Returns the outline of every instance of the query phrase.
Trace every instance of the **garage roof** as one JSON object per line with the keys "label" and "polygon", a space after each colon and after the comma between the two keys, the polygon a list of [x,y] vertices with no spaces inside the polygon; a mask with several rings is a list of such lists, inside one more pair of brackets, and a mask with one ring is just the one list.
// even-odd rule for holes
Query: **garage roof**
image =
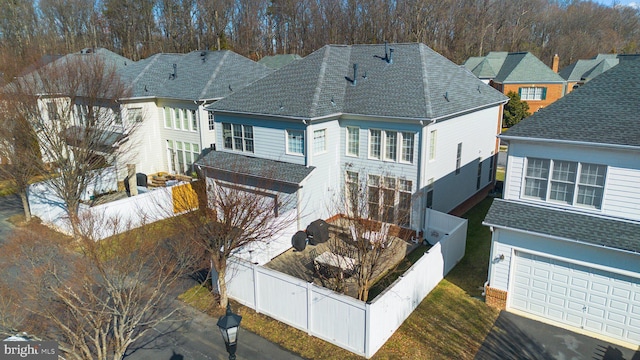
{"label": "garage roof", "polygon": [[483,223],[484,225],[530,232],[545,236],[557,237],[580,242],[632,252],[640,253],[640,223],[629,222],[583,214],[567,210],[550,208],[499,199],[495,199]]}

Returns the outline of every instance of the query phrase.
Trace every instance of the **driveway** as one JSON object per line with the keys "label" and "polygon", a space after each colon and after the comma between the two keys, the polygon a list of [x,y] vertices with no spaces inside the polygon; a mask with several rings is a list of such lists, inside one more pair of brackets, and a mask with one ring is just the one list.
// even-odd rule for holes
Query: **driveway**
{"label": "driveway", "polygon": [[22,204],[18,195],[8,195],[6,196],[0,196],[0,245],[4,244],[7,238],[12,231],[13,225],[6,220],[10,217],[18,214],[23,213]]}
{"label": "driveway", "polygon": [[477,360],[512,359],[546,360],[640,360],[640,352],[576,333],[519,316],[502,310],[492,329],[475,358]]}

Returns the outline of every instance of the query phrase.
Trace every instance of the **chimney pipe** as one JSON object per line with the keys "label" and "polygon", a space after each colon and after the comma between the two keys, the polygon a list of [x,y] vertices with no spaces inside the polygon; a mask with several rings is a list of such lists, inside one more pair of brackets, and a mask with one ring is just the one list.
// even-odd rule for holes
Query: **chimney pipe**
{"label": "chimney pipe", "polygon": [[388,63],[389,61],[388,48],[388,44],[385,40],[384,44],[385,46],[385,59]]}
{"label": "chimney pipe", "polygon": [[552,70],[556,73],[558,73],[559,69],[559,62],[560,60],[558,54],[555,54],[553,58],[552,65]]}
{"label": "chimney pipe", "polygon": [[173,66],[173,72],[172,77],[173,79],[177,78],[177,64],[174,63]]}
{"label": "chimney pipe", "polygon": [[359,64],[355,63],[353,65],[353,86],[355,86],[357,81],[357,75],[358,65]]}
{"label": "chimney pipe", "polygon": [[393,59],[392,57],[394,50],[395,49],[391,48],[389,50],[389,56],[388,63],[393,63]]}

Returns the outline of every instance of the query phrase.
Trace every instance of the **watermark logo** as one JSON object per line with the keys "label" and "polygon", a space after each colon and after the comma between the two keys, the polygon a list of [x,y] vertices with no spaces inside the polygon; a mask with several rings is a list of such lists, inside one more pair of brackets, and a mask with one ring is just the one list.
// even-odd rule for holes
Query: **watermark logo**
{"label": "watermark logo", "polygon": [[53,341],[1,341],[0,360],[20,360],[24,359],[33,360],[58,360],[58,354],[59,354],[57,342]]}

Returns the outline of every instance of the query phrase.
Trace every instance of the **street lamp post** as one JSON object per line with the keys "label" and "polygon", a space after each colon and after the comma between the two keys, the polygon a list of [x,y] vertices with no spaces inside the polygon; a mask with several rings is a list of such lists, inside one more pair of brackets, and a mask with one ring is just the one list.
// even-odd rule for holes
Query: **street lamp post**
{"label": "street lamp post", "polygon": [[230,305],[228,302],[225,316],[220,317],[217,323],[223,337],[226,347],[226,349],[229,354],[229,360],[235,360],[236,358],[235,351],[236,353],[237,339],[238,331],[242,316],[236,314],[231,311]]}

